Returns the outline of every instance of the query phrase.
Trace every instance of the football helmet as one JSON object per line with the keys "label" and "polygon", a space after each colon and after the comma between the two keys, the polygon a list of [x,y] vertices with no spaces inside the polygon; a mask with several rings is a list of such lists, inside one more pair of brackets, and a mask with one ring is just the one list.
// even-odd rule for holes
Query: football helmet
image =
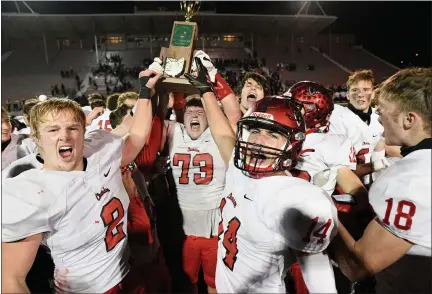
{"label": "football helmet", "polygon": [[[300,110],[297,104],[289,99],[277,97],[266,97],[256,103],[253,111],[248,115],[239,120],[237,127],[237,136],[234,157],[234,165],[248,176],[255,178],[263,177],[275,172],[289,170],[295,166],[305,138],[305,124]],[[262,144],[261,135],[252,135],[252,132],[260,132],[265,131],[272,138],[277,138],[274,133],[281,135],[287,140],[281,148],[276,148],[273,146],[267,146]]]}
{"label": "football helmet", "polygon": [[304,111],[303,115],[307,128],[311,130],[308,132],[315,132],[319,131],[323,132],[327,132],[329,128],[329,118],[334,108],[334,104],[331,91],[323,86],[317,83],[309,81],[303,81],[295,84],[284,94],[302,105]]}

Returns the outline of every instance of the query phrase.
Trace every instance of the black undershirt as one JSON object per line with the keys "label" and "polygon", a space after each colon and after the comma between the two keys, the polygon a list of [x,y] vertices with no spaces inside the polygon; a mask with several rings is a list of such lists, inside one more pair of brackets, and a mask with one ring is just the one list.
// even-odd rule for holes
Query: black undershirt
{"label": "black undershirt", "polygon": [[1,147],[2,153],[10,143],[11,141],[11,137],[10,139],[4,142],[1,142]]}
{"label": "black undershirt", "polygon": [[348,105],[348,109],[349,109],[355,114],[360,117],[360,119],[369,125],[370,121],[371,113],[372,115],[372,109],[370,106],[368,112],[366,112],[366,113],[360,110],[356,109],[353,105],[349,103]]}
{"label": "black undershirt", "polygon": [[401,155],[404,157],[413,152],[419,150],[427,149],[431,150],[432,148],[432,138],[428,138],[424,139],[419,143],[416,145],[408,147],[401,147]]}

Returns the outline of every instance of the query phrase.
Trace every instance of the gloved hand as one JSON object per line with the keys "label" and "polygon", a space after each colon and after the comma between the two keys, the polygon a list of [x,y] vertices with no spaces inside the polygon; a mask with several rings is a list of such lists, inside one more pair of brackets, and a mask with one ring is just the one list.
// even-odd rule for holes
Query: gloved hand
{"label": "gloved hand", "polygon": [[[213,85],[213,89],[218,100],[221,101],[229,95],[233,93],[233,91],[229,84],[225,80],[212,63],[210,57],[204,51],[200,50],[195,53],[195,57],[198,57],[207,70],[209,78]],[[197,72],[197,67],[195,59],[192,64],[191,72]]]}
{"label": "gloved hand", "polygon": [[197,71],[198,75],[195,77],[188,73],[183,74],[193,86],[197,89],[198,89],[202,97],[205,93],[212,92],[213,92],[211,84],[211,81],[209,81],[207,70],[201,61],[198,57],[194,58],[196,65],[197,63]]}
{"label": "gloved hand", "polygon": [[212,83],[215,83],[215,77],[217,73],[217,69],[215,67],[212,63],[210,58],[208,54],[201,50],[199,50],[194,54],[194,59],[192,63],[191,72],[196,72],[197,70],[197,65],[195,61],[195,57],[199,58],[207,70],[209,76]]}

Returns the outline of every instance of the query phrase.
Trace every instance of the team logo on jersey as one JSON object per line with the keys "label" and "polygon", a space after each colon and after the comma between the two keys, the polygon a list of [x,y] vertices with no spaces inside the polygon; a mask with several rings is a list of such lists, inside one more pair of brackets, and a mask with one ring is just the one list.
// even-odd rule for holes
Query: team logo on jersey
{"label": "team logo on jersey", "polygon": [[227,199],[231,200],[231,202],[232,202],[234,207],[238,206],[237,205],[237,203],[235,199],[232,195],[232,193],[230,193],[227,197]]}
{"label": "team logo on jersey", "polygon": [[256,117],[264,118],[265,119],[274,120],[274,116],[272,114],[260,112],[253,112],[251,115],[251,116]]}
{"label": "team logo on jersey", "polygon": [[188,147],[187,152],[200,152],[198,148],[194,147]]}
{"label": "team logo on jersey", "polygon": [[110,192],[110,190],[108,188],[102,187],[102,189],[100,193],[95,193],[96,199],[99,201],[102,197],[102,196],[108,192]]}

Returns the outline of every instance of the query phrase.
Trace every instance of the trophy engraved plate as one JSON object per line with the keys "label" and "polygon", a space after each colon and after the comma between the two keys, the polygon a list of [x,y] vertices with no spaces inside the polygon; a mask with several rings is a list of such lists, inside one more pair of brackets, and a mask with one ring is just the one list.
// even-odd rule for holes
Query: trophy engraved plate
{"label": "trophy engraved plate", "polygon": [[172,34],[171,44],[172,46],[181,47],[191,47],[193,40],[194,29],[194,25],[179,23],[174,23],[173,36]]}
{"label": "trophy engraved plate", "polygon": [[189,22],[199,9],[200,5],[200,1],[182,1],[180,4],[181,9],[185,14],[186,21],[176,21],[174,22],[169,45],[169,48],[161,48],[161,58],[164,62],[164,75],[165,79],[160,83],[158,83],[158,87],[162,88],[164,92],[177,92],[189,94],[199,93],[188,81],[182,74],[190,72],[194,50],[194,43],[197,38],[198,30],[197,22]]}

